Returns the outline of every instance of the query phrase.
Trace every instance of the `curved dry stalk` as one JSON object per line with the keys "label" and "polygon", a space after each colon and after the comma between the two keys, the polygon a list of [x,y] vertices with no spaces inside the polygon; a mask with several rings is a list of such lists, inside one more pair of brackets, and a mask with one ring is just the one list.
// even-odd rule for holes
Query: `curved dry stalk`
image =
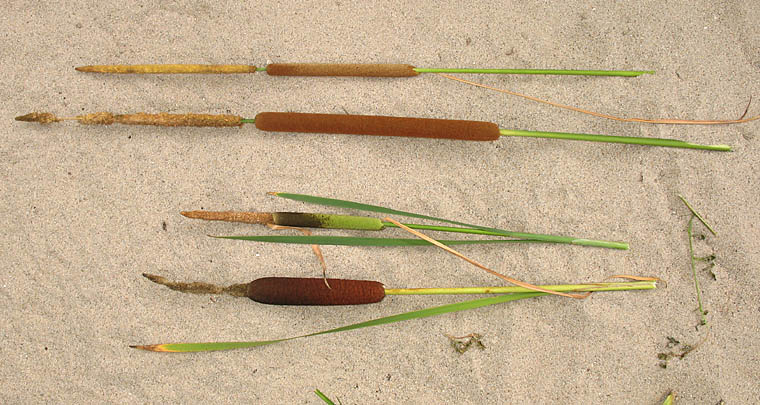
{"label": "curved dry stalk", "polygon": [[[316,256],[320,263],[323,270],[323,279],[325,284],[328,289],[331,289],[326,274],[327,268],[325,260],[319,245],[313,244],[312,243],[311,247]],[[268,223],[267,225],[270,229],[275,230],[292,229],[301,231],[304,235],[309,236],[312,234],[309,230],[297,227],[289,226],[285,226]]]}
{"label": "curved dry stalk", "polygon": [[516,96],[555,107],[607,119],[624,122],[632,122],[656,124],[695,125],[710,125],[733,124],[744,123],[754,121],[760,119],[760,114],[749,118],[744,118],[749,107],[749,103],[743,115],[739,119],[733,120],[693,120],[669,119],[625,118],[591,111],[572,106],[557,103],[541,99],[531,96],[470,81],[446,74],[438,73],[442,77],[474,86]]}
{"label": "curved dry stalk", "polygon": [[520,281],[497,272],[467,257],[453,249],[435,240],[392,219],[392,218],[387,217],[382,220],[393,223],[400,228],[420,238],[425,240],[434,245],[439,247],[452,254],[483,270],[491,274],[518,286],[520,286],[532,290],[545,293],[579,299],[584,299],[592,293],[589,292],[585,294],[570,294],[546,289],[527,283]]}

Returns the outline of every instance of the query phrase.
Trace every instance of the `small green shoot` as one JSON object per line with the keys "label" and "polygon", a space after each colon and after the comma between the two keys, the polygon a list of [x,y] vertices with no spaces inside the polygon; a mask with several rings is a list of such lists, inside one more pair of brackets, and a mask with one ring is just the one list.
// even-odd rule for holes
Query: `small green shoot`
{"label": "small green shoot", "polygon": [[315,394],[328,405],[335,405],[335,403],[318,389],[315,389]]}
{"label": "small green shoot", "polygon": [[697,261],[704,261],[708,263],[708,269],[713,278],[717,278],[712,270],[714,266],[715,255],[709,255],[705,257],[695,257],[693,243],[694,238],[693,231],[693,221],[696,217],[713,235],[717,236],[717,232],[709,225],[699,213],[694,210],[694,209],[682,195],[677,195],[692,213],[687,225],[687,231],[689,242],[690,265],[692,272],[696,293],[698,305],[698,310],[700,314],[700,325],[707,325],[706,315],[709,313],[703,307],[701,289],[697,275],[696,264]]}

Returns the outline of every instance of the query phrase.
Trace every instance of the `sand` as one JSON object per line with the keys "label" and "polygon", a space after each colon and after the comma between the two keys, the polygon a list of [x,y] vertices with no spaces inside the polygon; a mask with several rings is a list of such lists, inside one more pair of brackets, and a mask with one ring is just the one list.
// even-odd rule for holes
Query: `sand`
{"label": "sand", "polygon": [[[0,16],[1,116],[0,294],[4,308],[0,317],[0,403],[322,403],[312,392],[317,388],[343,403],[659,403],[671,389],[684,404],[753,403],[760,397],[760,296],[755,287],[760,259],[758,122],[726,126],[666,126],[613,122],[543,105],[426,74],[410,78],[290,78],[262,74],[175,76],[98,75],[74,71],[75,66],[96,64],[189,63],[265,65],[269,62],[401,63],[422,67],[499,67],[656,70],[656,74],[633,78],[459,75],[470,80],[600,112],[627,116],[697,119],[736,119],[752,96],[760,97],[760,6],[754,1],[705,2],[488,2],[390,1],[372,5],[349,2],[77,1],[36,3],[7,1]],[[323,308],[266,306],[234,297],[185,295],[151,283],[140,275],[146,271],[179,280],[234,284],[266,276],[319,276],[320,268],[309,247],[217,240],[205,235],[270,234],[268,229],[251,225],[207,222],[180,217],[181,210],[332,211],[268,196],[271,190],[354,200],[512,230],[628,241],[630,251],[556,245],[472,246],[460,250],[496,270],[531,283],[573,283],[599,281],[616,274],[652,276],[668,281],[656,291],[600,293],[585,300],[544,297],[425,319],[235,351],[198,354],[161,354],[129,349],[129,345],[177,342],[275,339],[465,299],[456,297],[392,297],[372,306]],[[517,138],[488,142],[261,132],[251,124],[238,128],[168,128],[80,125],[72,122],[44,125],[16,122],[13,116],[44,110],[64,117],[100,111],[234,114],[251,117],[261,111],[367,114],[490,121],[505,128],[658,137],[733,145],[732,153]],[[499,285],[503,282],[436,248],[359,248],[324,247],[330,277],[378,280],[390,287]],[[719,233],[714,237],[695,222],[697,255],[715,255],[714,276],[698,267],[709,328],[699,325],[686,230],[690,214],[677,195],[683,194]],[[445,336],[482,333],[485,349],[456,353]],[[697,349],[662,366],[657,354],[701,343]],[[347,231],[319,231],[323,234],[354,235]],[[683,345],[668,349],[669,336]]]}

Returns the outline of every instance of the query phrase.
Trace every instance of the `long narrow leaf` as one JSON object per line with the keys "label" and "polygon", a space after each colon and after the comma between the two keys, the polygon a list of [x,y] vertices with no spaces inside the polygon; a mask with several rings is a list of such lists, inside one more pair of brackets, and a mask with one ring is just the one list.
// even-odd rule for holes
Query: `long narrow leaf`
{"label": "long narrow leaf", "polygon": [[516,238],[538,240],[557,243],[567,243],[577,245],[603,247],[619,249],[628,249],[628,244],[623,242],[619,242],[596,240],[581,238],[509,231],[496,228],[486,227],[430,216],[397,210],[378,206],[343,200],[300,194],[276,192],[271,194],[283,198],[320,205],[329,206],[395,215],[404,216],[435,221],[447,223],[462,226],[469,228],[493,232],[497,232],[502,235]]}
{"label": "long narrow leaf", "polygon": [[173,343],[131,347],[145,350],[163,352],[203,352],[257,347],[291,340],[375,326],[416,319],[424,318],[447,313],[479,308],[490,305],[535,297],[548,294],[538,292],[534,293],[520,293],[496,296],[440,306],[385,317],[341,327],[313,333],[294,337],[272,340],[259,341],[192,343]]}
{"label": "long narrow leaf", "polygon": [[[256,235],[252,236],[213,236],[217,238],[263,242],[318,245],[364,246],[430,246],[431,243],[421,239],[407,238],[385,238],[363,237],[333,236],[318,235],[306,236],[292,236],[278,235],[274,236],[264,235],[261,236]],[[524,239],[486,239],[484,240],[440,240],[441,243],[449,245],[492,244],[499,243],[557,243],[548,241]]]}

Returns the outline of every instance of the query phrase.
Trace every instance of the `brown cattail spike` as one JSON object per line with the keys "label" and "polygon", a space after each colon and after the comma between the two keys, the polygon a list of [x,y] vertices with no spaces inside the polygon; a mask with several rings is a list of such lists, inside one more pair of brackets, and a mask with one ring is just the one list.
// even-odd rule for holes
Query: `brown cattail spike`
{"label": "brown cattail spike", "polygon": [[267,112],[256,114],[255,124],[258,129],[268,131],[343,134],[351,134],[412,137],[454,139],[476,141],[493,141],[499,139],[500,133],[497,125],[489,122],[456,120],[355,115]]}
{"label": "brown cattail spike", "polygon": [[354,305],[380,302],[385,296],[383,284],[375,281],[335,279],[327,279],[331,288],[326,287],[323,278],[304,278],[268,277],[255,280],[248,285],[247,296],[253,300],[261,303],[277,305]]}
{"label": "brown cattail spike", "polygon": [[409,77],[418,75],[413,66],[402,64],[331,64],[309,63],[282,63],[267,65],[266,70],[269,75],[280,76],[352,76],[375,77]]}
{"label": "brown cattail spike", "polygon": [[252,73],[256,72],[256,66],[248,65],[214,65],[192,64],[145,64],[141,65],[99,65],[83,66],[75,68],[78,71],[84,72],[101,73],[134,74],[217,74],[242,73]]}
{"label": "brown cattail spike", "polygon": [[15,117],[15,120],[19,121],[30,122],[35,122],[43,124],[58,122],[63,121],[52,113],[38,112],[34,112],[24,115]]}

